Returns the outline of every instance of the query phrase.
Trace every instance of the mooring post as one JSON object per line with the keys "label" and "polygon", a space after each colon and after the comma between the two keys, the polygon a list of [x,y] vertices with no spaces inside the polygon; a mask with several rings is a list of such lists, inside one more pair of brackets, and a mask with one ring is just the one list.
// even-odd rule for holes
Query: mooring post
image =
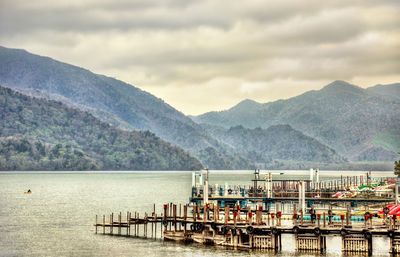
{"label": "mooring post", "polygon": [[[182,209],[182,205],[180,202],[179,207],[179,212],[178,219],[182,219],[182,211],[181,213]],[[181,231],[181,222],[179,222],[178,230]]]}
{"label": "mooring post", "polygon": [[103,229],[103,234],[105,234],[105,215],[103,215],[103,225],[102,223]]}
{"label": "mooring post", "polygon": [[[173,203],[170,203],[169,208],[169,218],[170,220],[173,216]],[[172,222],[169,222],[169,229],[171,232],[172,228]]]}
{"label": "mooring post", "polygon": [[95,228],[95,232],[97,235],[97,215],[96,215]]}
{"label": "mooring post", "polygon": [[[162,239],[163,235],[163,225],[161,222],[160,227],[160,236]],[[157,227],[157,222],[156,224],[156,229]]]}
{"label": "mooring post", "polygon": [[121,235],[121,211],[118,216],[118,234]]}
{"label": "mooring post", "polygon": [[154,216],[155,218],[155,214],[153,211],[152,215],[151,230],[151,238],[155,237],[154,236],[154,227],[155,221],[156,223]]}
{"label": "mooring post", "polygon": [[157,238],[157,215],[155,212],[154,219],[154,223],[155,221],[154,228],[154,238]]}
{"label": "mooring post", "polygon": [[227,224],[228,224],[229,218],[229,211],[230,213],[229,208],[229,206],[225,205],[224,213],[225,211],[224,216],[224,223]]}
{"label": "mooring post", "polygon": [[241,206],[239,205],[238,204],[237,209],[238,220],[240,223],[241,219],[240,217],[241,213],[240,215],[241,211]]}
{"label": "mooring post", "polygon": [[212,205],[213,221],[216,222],[217,221],[216,218],[216,207],[214,203]]}
{"label": "mooring post", "polygon": [[350,224],[350,205],[351,204],[347,203],[346,214],[346,226],[349,226]]}
{"label": "mooring post", "polygon": [[197,221],[196,220],[196,214],[197,206],[196,208],[197,204],[197,202],[195,206],[194,204],[192,205],[193,209],[193,222]]}
{"label": "mooring post", "polygon": [[113,234],[113,224],[114,226],[113,217],[113,213],[111,213],[110,218],[110,222],[111,226],[110,227],[110,233]]}
{"label": "mooring post", "polygon": [[167,211],[168,205],[166,204],[164,204],[163,208],[164,206],[164,214],[163,219],[166,220],[167,218]]}
{"label": "mooring post", "polygon": [[138,211],[137,216],[137,236],[140,236],[140,224],[139,226],[140,215]]}
{"label": "mooring post", "polygon": [[203,221],[205,224],[208,220],[209,204],[205,204],[204,208],[203,209]]}
{"label": "mooring post", "polygon": [[303,220],[304,216],[303,218],[303,209],[300,210],[300,216],[301,214],[300,218],[301,216],[301,225],[303,225],[304,218]]}
{"label": "mooring post", "polygon": [[176,233],[177,229],[177,205],[174,204],[173,207],[174,223],[174,230]]}
{"label": "mooring post", "polygon": [[144,225],[144,237],[146,237],[147,239],[148,235],[148,219],[149,221],[148,216],[148,215],[146,212],[145,216]]}
{"label": "mooring post", "polygon": [[236,228],[237,221],[237,217],[238,213],[235,209],[233,212],[234,226]]}
{"label": "mooring post", "polygon": [[183,212],[184,210],[184,216],[183,218],[184,222],[183,224],[184,234],[186,234],[186,230],[187,226],[185,225],[187,225],[186,221],[187,217],[187,205],[184,205],[183,209],[184,208]]}
{"label": "mooring post", "polygon": [[217,204],[216,209],[216,217],[217,215],[216,220],[218,222],[220,218],[220,214],[219,216],[220,212],[220,208],[219,204]]}
{"label": "mooring post", "polygon": [[372,236],[371,236],[367,239],[368,241],[368,255],[371,256],[373,252],[372,240]]}
{"label": "mooring post", "polygon": [[127,214],[127,232],[128,236],[130,236],[130,232],[131,220],[131,214],[129,211]]}

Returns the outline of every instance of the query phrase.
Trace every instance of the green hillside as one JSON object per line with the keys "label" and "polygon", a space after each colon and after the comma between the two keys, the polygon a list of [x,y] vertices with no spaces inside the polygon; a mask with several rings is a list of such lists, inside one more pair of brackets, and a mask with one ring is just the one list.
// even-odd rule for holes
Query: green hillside
{"label": "green hillside", "polygon": [[[196,170],[202,168],[200,162],[181,149],[165,142],[148,131],[139,132],[135,131],[123,131],[97,119],[89,113],[69,108],[59,102],[29,97],[13,91],[7,88],[0,87],[0,114],[1,118],[0,135],[2,147],[1,161],[7,163],[1,165],[10,169],[50,169],[54,167],[58,169],[90,169],[123,170]],[[8,167],[7,161],[14,160],[21,156],[26,156],[25,162],[15,167]],[[63,164],[67,154],[73,160],[80,156],[84,159],[83,163],[73,161],[69,164]],[[60,166],[51,165],[46,167],[46,159],[59,158]],[[47,145],[41,155],[37,155],[38,150],[36,145]],[[26,145],[22,148],[14,148],[13,143],[18,146],[19,142]],[[10,136],[20,139],[8,140]]]}

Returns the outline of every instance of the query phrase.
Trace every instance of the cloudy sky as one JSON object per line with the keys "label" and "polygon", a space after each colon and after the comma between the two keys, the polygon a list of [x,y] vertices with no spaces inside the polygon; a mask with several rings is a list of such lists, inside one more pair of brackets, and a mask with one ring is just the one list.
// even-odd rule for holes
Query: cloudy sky
{"label": "cloudy sky", "polygon": [[400,0],[361,0],[357,1],[343,0],[328,1],[314,0],[251,0],[245,1],[217,0],[68,0],[0,0],[0,45],[12,48],[23,48],[33,53],[48,56],[58,60],[86,68],[94,72],[114,77],[134,85],[155,95],[186,114],[199,114],[207,111],[226,109],[247,98],[262,102],[291,97],[312,89],[319,89],[334,80],[341,79],[363,87],[381,84],[400,82]]}

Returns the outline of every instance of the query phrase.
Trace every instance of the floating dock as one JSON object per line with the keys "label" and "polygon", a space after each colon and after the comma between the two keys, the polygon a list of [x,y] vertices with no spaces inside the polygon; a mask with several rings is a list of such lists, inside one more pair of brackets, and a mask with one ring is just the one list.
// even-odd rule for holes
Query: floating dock
{"label": "floating dock", "polygon": [[[379,210],[389,203],[397,203],[398,196],[397,183],[394,189],[380,192],[368,190],[351,194],[349,198],[337,198],[332,196],[339,190],[347,190],[352,186],[363,183],[362,179],[353,178],[354,183],[350,183],[348,178],[329,182],[284,180],[272,181],[272,174],[267,174],[265,180],[259,178],[259,172],[255,172],[254,184],[251,188],[237,187],[231,188],[227,186],[221,187],[208,185],[208,171],[193,174],[192,195],[188,204],[164,204],[161,212],[157,214],[155,204],[151,214],[146,213],[141,216],[136,212],[127,212],[125,219],[120,212],[115,218],[113,212],[109,215],[103,215],[99,222],[97,215],[95,225],[96,233],[111,234],[151,238],[162,238],[166,240],[223,246],[239,249],[258,249],[278,252],[282,250],[282,234],[293,234],[293,242],[284,242],[294,245],[297,252],[304,252],[325,253],[327,248],[327,237],[342,237],[342,251],[347,254],[351,253],[372,255],[373,247],[373,238],[378,237],[386,237],[390,239],[390,253],[395,254],[400,254],[400,218],[387,212],[377,215]],[[371,185],[370,177],[366,176],[366,182]]]}

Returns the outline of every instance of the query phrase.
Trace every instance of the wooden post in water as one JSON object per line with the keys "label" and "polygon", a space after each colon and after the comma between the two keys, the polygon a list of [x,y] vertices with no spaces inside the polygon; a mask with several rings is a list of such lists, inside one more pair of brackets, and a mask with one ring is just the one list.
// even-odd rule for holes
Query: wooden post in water
{"label": "wooden post in water", "polygon": [[97,216],[96,214],[96,218],[95,225],[96,223],[95,228],[95,232],[97,235]]}
{"label": "wooden post in water", "polygon": [[130,232],[131,220],[131,214],[129,211],[127,214],[127,235],[130,236]]}
{"label": "wooden post in water", "polygon": [[118,216],[118,234],[121,235],[121,211]]}
{"label": "wooden post in water", "polygon": [[150,237],[154,238],[154,224],[156,227],[157,222],[156,224],[155,214],[156,216],[155,208],[155,204],[153,204],[153,210],[152,217],[153,221],[151,225],[152,232],[152,236]]}
{"label": "wooden post in water", "polygon": [[177,219],[177,205],[174,204],[173,206],[173,210],[174,226],[174,230],[176,233],[177,229],[177,221],[176,223]]}
{"label": "wooden post in water", "polygon": [[185,222],[184,223],[183,230],[184,228],[184,234],[186,234],[187,225],[186,221],[187,217],[187,205],[184,205],[184,216],[183,218]]}
{"label": "wooden post in water", "polygon": [[[169,216],[170,218],[173,217],[173,213],[172,215],[173,211],[173,203],[170,203]],[[169,222],[169,230],[172,230],[172,222]]]}
{"label": "wooden post in water", "polygon": [[225,213],[224,218],[224,223],[227,224],[228,224],[229,218],[229,206],[225,205],[225,210],[224,208]]}
{"label": "wooden post in water", "polygon": [[346,219],[346,225],[349,226],[350,224],[350,211],[351,213],[350,207],[350,203],[347,204]]}
{"label": "wooden post in water", "polygon": [[203,210],[203,221],[205,224],[208,220],[209,209],[208,204],[205,204]]}
{"label": "wooden post in water", "polygon": [[[179,218],[182,219],[182,210],[181,207],[182,209],[182,204],[179,204]],[[182,230],[182,224],[184,223],[180,222],[179,225],[179,230]]]}
{"label": "wooden post in water", "polygon": [[216,205],[214,204],[212,204],[213,212],[213,221],[216,222],[217,222],[217,214]]}
{"label": "wooden post in water", "polygon": [[137,213],[135,212],[134,227],[134,235],[136,238],[137,234]]}
{"label": "wooden post in water", "polygon": [[111,213],[110,218],[110,222],[111,226],[110,227],[110,233],[113,234],[113,224],[114,226],[113,222],[114,224],[113,219],[113,213]]}
{"label": "wooden post in water", "polygon": [[[155,213],[154,218],[154,223],[155,221],[154,227],[155,225],[154,230],[154,236],[155,234],[154,238],[157,238],[157,213]],[[161,226],[162,227],[162,223]],[[162,232],[162,228],[161,229]]]}
{"label": "wooden post in water", "polygon": [[195,206],[193,203],[193,221],[196,222],[196,218],[197,214],[196,215],[197,207],[197,202]]}
{"label": "wooden post in water", "polygon": [[103,215],[103,225],[102,223],[103,230],[103,234],[105,234],[105,215]]}
{"label": "wooden post in water", "polygon": [[218,222],[220,218],[219,216],[220,212],[220,207],[218,203],[217,205],[216,214],[217,218],[216,221]]}
{"label": "wooden post in water", "polygon": [[301,220],[301,224],[302,226],[304,221],[303,216],[303,209],[300,210]]}
{"label": "wooden post in water", "polygon": [[144,235],[147,239],[148,235],[148,219],[149,221],[148,216],[148,215],[146,212],[145,216],[144,225]]}
{"label": "wooden post in water", "polygon": [[140,231],[139,220],[140,219],[139,216],[140,216],[138,212],[137,217],[137,236],[140,236],[140,232],[138,231]]}
{"label": "wooden post in water", "polygon": [[236,229],[237,221],[237,216],[238,212],[234,210],[233,212],[234,226]]}

